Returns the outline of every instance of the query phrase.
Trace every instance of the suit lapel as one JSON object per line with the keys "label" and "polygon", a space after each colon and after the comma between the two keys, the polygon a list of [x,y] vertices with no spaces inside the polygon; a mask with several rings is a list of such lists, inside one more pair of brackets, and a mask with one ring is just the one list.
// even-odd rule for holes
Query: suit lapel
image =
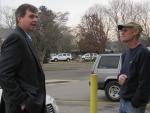
{"label": "suit lapel", "polygon": [[37,62],[42,72],[42,70],[43,70],[40,63],[36,53],[34,48],[31,41],[30,43],[28,39],[27,38],[29,37],[26,37],[26,42],[27,42],[30,49],[32,53],[35,58],[36,62]]}
{"label": "suit lapel", "polygon": [[34,48],[32,44],[32,42],[30,42],[28,38],[29,38],[26,34],[21,28],[17,27],[16,30],[21,33],[21,36],[22,34],[24,38],[25,36],[25,41],[26,41],[29,48],[30,48],[31,52],[33,55],[41,70],[43,70],[40,63],[38,58],[35,52]]}

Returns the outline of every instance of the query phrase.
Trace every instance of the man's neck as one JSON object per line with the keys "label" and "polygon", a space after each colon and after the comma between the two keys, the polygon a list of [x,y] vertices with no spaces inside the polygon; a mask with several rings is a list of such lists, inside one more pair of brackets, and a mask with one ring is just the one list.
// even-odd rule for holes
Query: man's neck
{"label": "man's neck", "polygon": [[132,49],[137,47],[140,43],[140,41],[138,40],[133,40],[127,43],[128,47],[128,48]]}
{"label": "man's neck", "polygon": [[24,28],[24,27],[19,24],[17,26],[21,28],[24,32],[29,33],[29,31]]}

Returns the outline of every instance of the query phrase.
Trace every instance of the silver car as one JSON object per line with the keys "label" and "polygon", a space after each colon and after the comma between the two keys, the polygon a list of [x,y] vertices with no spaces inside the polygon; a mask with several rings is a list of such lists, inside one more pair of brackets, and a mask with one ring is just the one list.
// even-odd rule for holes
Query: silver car
{"label": "silver car", "polygon": [[121,54],[100,54],[97,58],[93,66],[91,71],[97,75],[98,81],[98,89],[105,90],[105,93],[109,100],[110,99],[112,101],[118,101],[120,97],[119,95],[120,87],[120,86],[117,81],[117,75],[119,74],[121,66]]}
{"label": "silver car", "polygon": [[[59,113],[59,110],[55,100],[52,96],[48,95],[46,95],[46,101],[47,113]],[[0,89],[0,98],[2,94],[2,89]]]}

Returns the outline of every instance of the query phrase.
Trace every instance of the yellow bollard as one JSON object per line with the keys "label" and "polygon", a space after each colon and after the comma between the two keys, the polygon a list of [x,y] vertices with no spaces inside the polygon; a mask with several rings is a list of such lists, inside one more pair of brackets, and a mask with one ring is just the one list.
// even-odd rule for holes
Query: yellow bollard
{"label": "yellow bollard", "polygon": [[90,113],[97,113],[97,78],[96,74],[91,74],[90,79]]}

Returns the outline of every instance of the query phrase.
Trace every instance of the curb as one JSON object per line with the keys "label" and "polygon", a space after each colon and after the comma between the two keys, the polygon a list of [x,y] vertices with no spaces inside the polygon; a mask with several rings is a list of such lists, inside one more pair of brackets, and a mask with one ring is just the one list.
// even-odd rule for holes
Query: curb
{"label": "curb", "polygon": [[47,84],[51,84],[62,83],[66,83],[75,81],[79,81],[77,80],[67,80],[63,79],[65,80],[60,79],[62,80],[58,79],[53,79],[49,80],[46,80],[45,83]]}
{"label": "curb", "polygon": [[[66,99],[64,100],[55,98],[57,103],[59,104],[66,105],[64,104],[74,105],[87,106],[91,105],[90,104],[90,101],[88,100],[70,100],[72,99],[68,100]],[[97,103],[98,107],[100,105],[104,105],[104,104],[108,105],[112,105],[117,106],[120,104],[118,103],[114,103],[102,101],[103,102],[98,101]]]}
{"label": "curb", "polygon": [[[62,99],[56,98],[55,97],[56,101],[61,102],[72,102],[76,103],[80,102],[85,103],[90,102],[90,100],[81,100],[67,99]],[[103,103],[114,104],[118,104],[120,102],[116,102],[104,101],[98,100],[97,103]]]}

